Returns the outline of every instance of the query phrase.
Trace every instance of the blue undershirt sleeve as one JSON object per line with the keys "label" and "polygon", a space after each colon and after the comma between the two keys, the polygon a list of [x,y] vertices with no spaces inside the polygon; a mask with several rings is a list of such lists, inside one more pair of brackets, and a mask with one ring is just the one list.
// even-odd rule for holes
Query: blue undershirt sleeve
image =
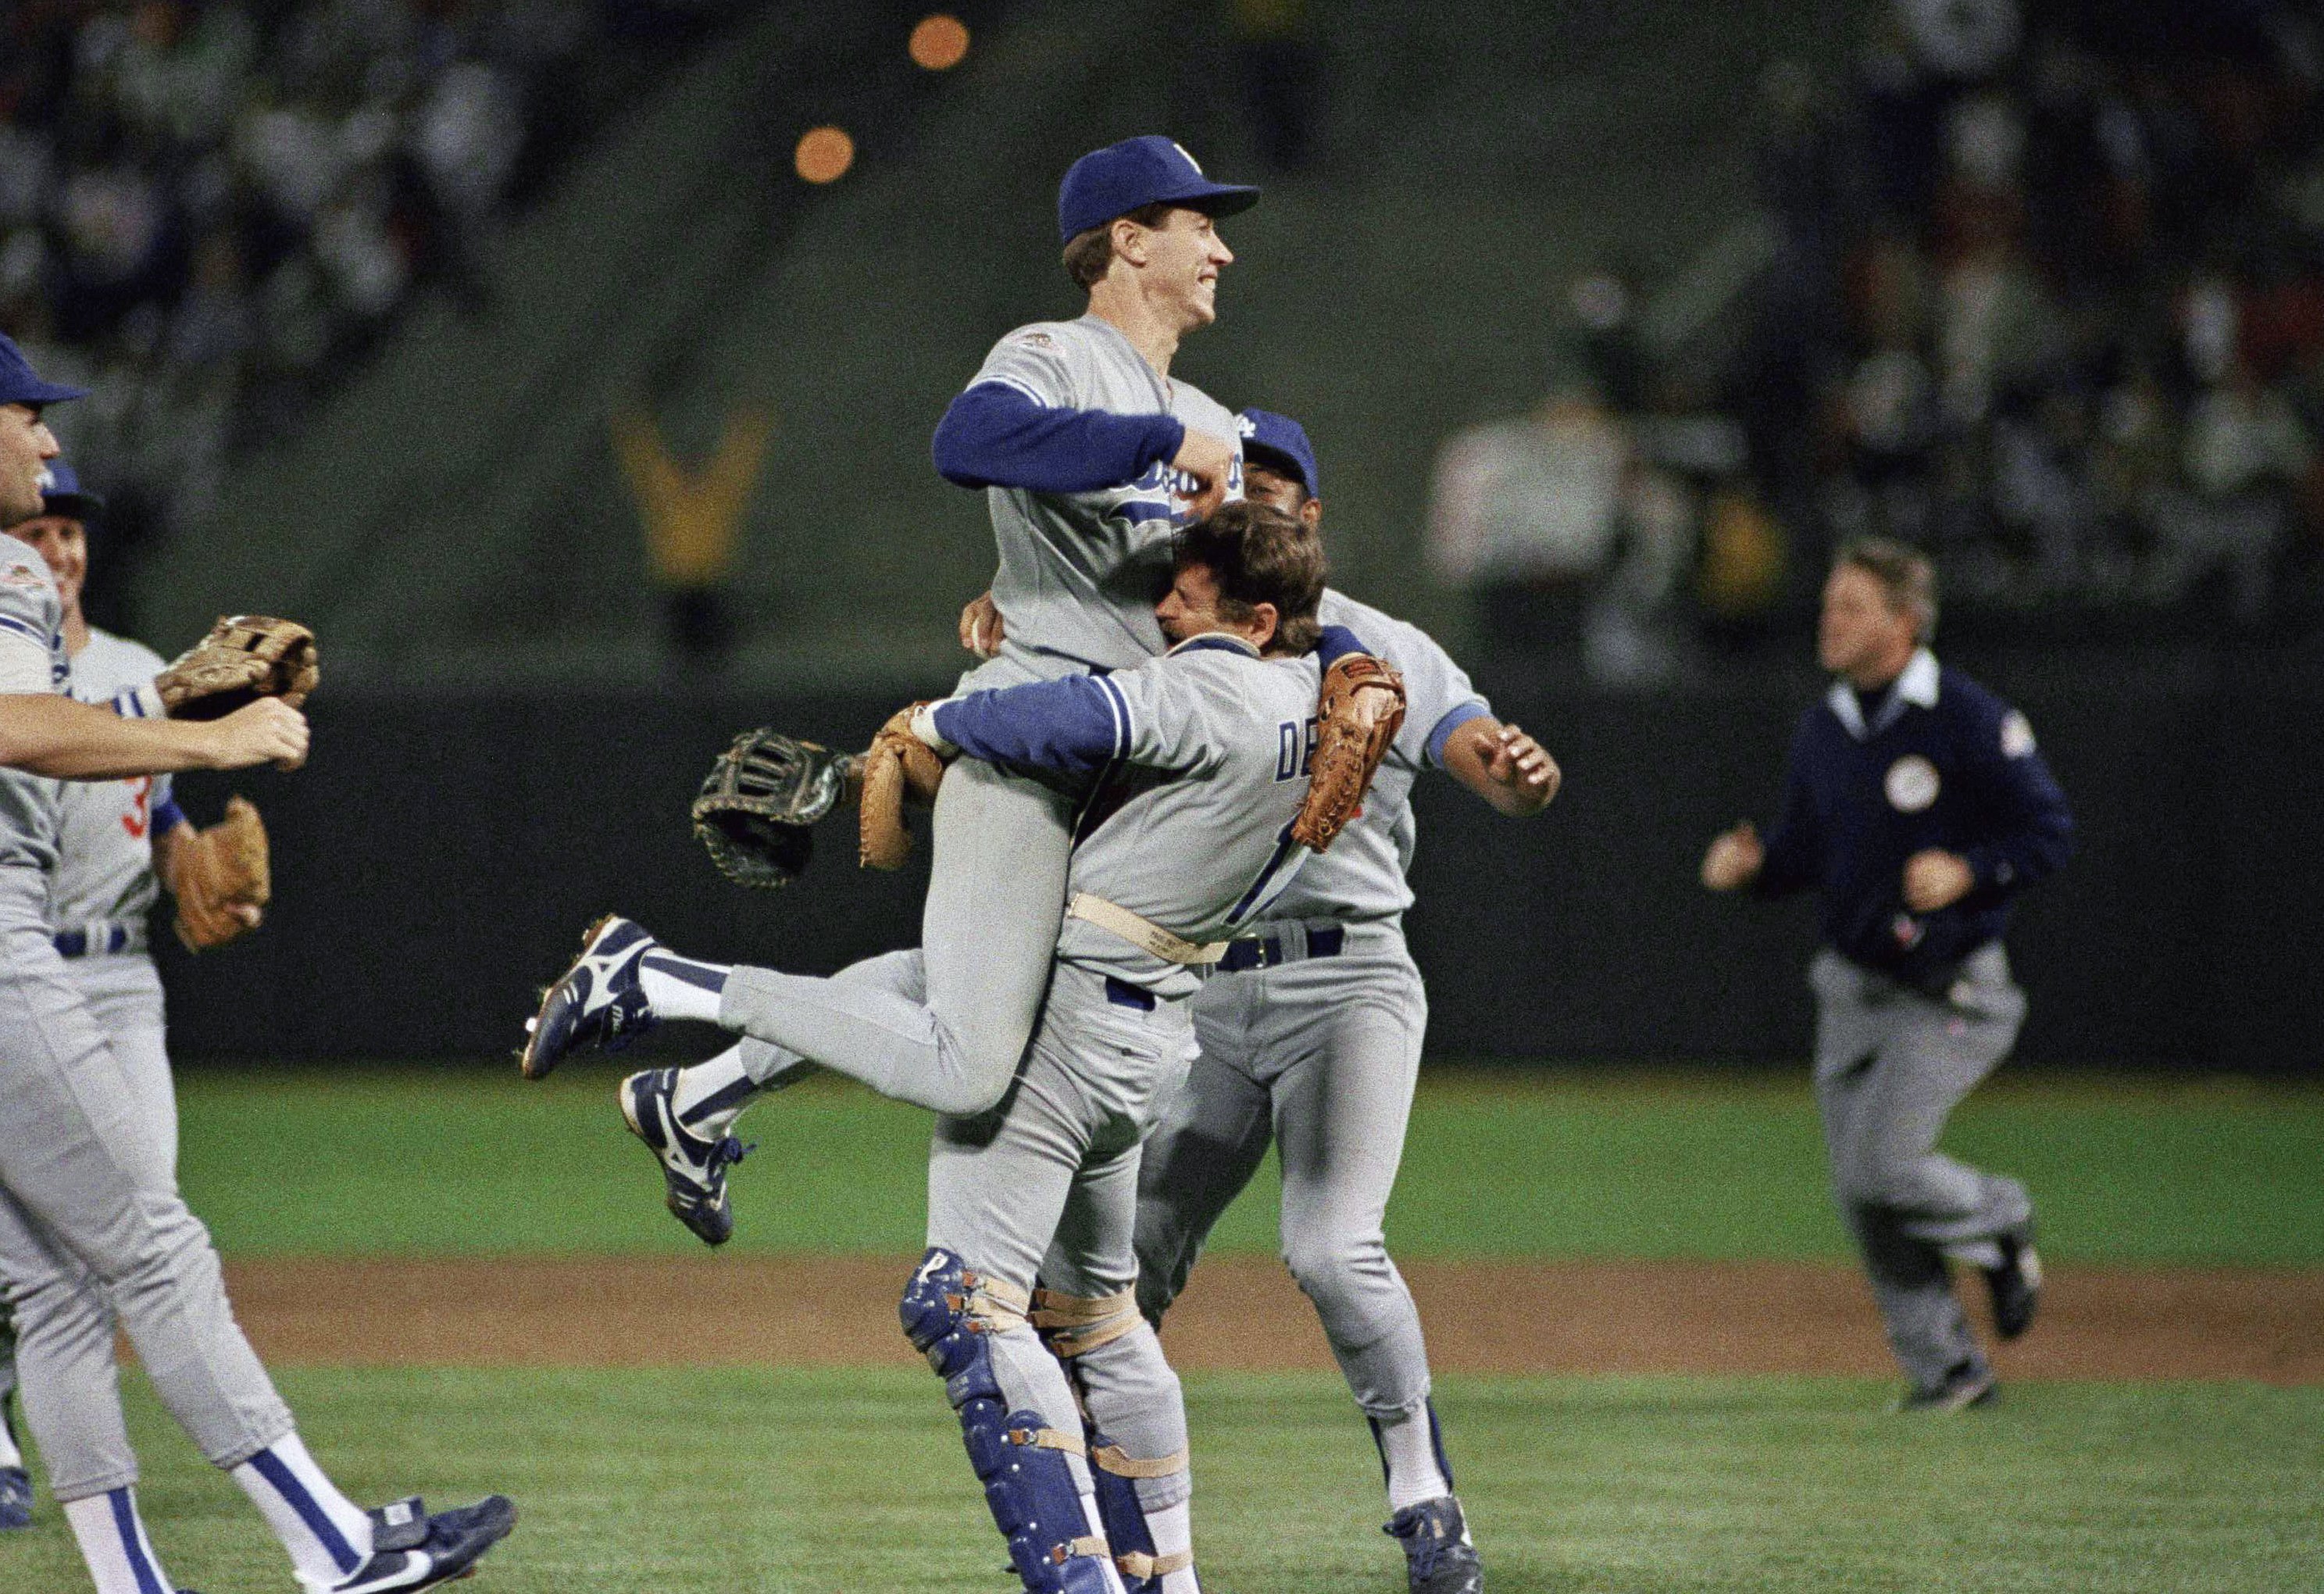
{"label": "blue undershirt sleeve", "polygon": [[931,449],[937,469],[946,480],[964,487],[1005,487],[1054,494],[1082,493],[1137,481],[1157,462],[1175,459],[1185,440],[1185,425],[1168,413],[1136,415],[1045,406],[1014,385],[982,381],[954,399],[936,428]]}
{"label": "blue undershirt sleeve", "polygon": [[1101,676],[1069,676],[1058,680],[982,691],[939,703],[931,712],[936,731],[965,755],[1008,768],[1045,771],[1067,775],[1093,775],[1129,751],[1130,731],[1126,706]]}

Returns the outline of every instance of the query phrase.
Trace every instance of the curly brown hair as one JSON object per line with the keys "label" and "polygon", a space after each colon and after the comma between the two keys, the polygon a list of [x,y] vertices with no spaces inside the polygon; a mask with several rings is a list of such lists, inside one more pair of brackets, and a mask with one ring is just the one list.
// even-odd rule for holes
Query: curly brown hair
{"label": "curly brown hair", "polygon": [[1327,579],[1327,564],[1319,534],[1305,521],[1257,502],[1240,501],[1224,505],[1207,518],[1178,530],[1173,551],[1177,566],[1198,565],[1209,570],[1220,587],[1222,615],[1239,623],[1249,621],[1260,603],[1273,605],[1277,615],[1275,638],[1264,652],[1298,655],[1314,649],[1322,629],[1315,612]]}

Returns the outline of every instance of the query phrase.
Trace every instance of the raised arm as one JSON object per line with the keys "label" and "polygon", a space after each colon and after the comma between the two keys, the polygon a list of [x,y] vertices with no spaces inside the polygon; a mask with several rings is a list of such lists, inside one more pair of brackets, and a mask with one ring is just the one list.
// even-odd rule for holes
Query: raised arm
{"label": "raised arm", "polygon": [[1529,818],[1545,809],[1562,786],[1562,771],[1545,749],[1518,727],[1501,723],[1487,712],[1459,718],[1443,733],[1434,755],[1436,762],[1457,781],[1505,816]]}
{"label": "raised arm", "polygon": [[53,779],[106,780],[200,768],[239,769],[270,762],[292,769],[305,761],[309,730],[303,714],[274,699],[262,699],[215,721],[130,718],[55,694],[0,693],[0,765]]}
{"label": "raised arm", "polygon": [[996,486],[1060,494],[1087,492],[1138,480],[1156,463],[1174,460],[1186,442],[1186,427],[1169,414],[1131,415],[1047,405],[1012,384],[983,381],[954,398],[936,430],[932,450],[938,472],[955,485],[974,489]]}

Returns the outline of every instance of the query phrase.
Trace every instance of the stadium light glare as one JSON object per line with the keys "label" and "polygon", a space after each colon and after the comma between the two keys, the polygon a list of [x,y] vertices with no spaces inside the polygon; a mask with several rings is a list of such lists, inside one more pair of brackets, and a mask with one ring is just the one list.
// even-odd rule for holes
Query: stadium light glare
{"label": "stadium light glare", "polygon": [[811,129],[800,137],[795,153],[795,167],[800,178],[808,182],[820,185],[835,181],[851,169],[856,151],[851,135],[837,126],[825,125]]}
{"label": "stadium light glare", "polygon": [[966,57],[971,41],[968,28],[957,18],[946,14],[933,14],[922,19],[914,28],[909,37],[908,52],[915,64],[930,71],[944,71],[957,66]]}

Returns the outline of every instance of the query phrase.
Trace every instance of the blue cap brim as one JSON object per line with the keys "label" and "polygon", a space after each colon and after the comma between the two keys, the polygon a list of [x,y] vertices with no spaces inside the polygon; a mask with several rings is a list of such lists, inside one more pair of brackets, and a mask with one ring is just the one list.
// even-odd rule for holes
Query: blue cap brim
{"label": "blue cap brim", "polygon": [[43,513],[87,523],[97,520],[103,514],[106,505],[103,497],[85,492],[49,493],[43,495]]}
{"label": "blue cap brim", "polygon": [[1203,182],[1176,194],[1165,196],[1157,201],[1196,209],[1214,218],[1231,216],[1251,209],[1260,198],[1260,190],[1257,186],[1220,184]]}
{"label": "blue cap brim", "polygon": [[16,403],[35,406],[42,406],[76,401],[88,396],[88,390],[41,381],[35,378],[7,385],[0,385],[0,404]]}

